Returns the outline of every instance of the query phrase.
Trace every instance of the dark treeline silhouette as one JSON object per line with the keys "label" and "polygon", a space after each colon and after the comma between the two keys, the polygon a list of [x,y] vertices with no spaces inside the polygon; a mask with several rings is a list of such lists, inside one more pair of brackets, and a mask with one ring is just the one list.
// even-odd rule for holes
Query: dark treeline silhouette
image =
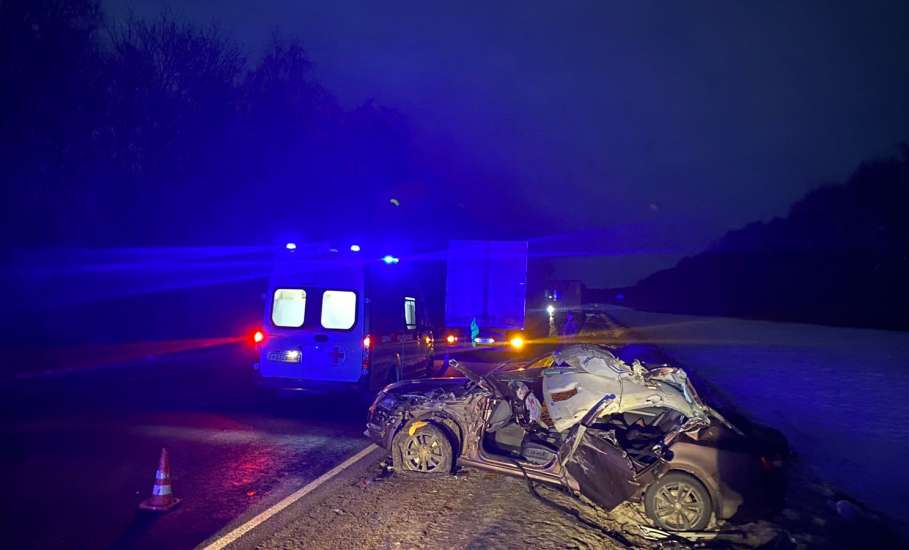
{"label": "dark treeline silhouette", "polygon": [[620,291],[627,305],[658,311],[742,317],[909,330],[909,217],[905,214],[909,201],[909,147],[903,143],[898,157],[875,160],[862,164],[844,184],[824,186],[811,192],[792,206],[788,216],[767,222],[756,222],[728,233],[703,252],[680,261],[675,267],[658,272],[640,281],[636,286]]}
{"label": "dark treeline silhouette", "polygon": [[[238,258],[225,258],[223,271],[213,256],[239,245],[275,245],[290,240],[379,240],[391,245],[406,240],[439,243],[450,237],[506,237],[524,234],[541,217],[502,219],[501,203],[521,211],[522,190],[506,177],[475,166],[441,145],[427,145],[404,116],[371,100],[346,108],[314,77],[313,64],[300,40],[275,35],[254,59],[218,26],[194,24],[169,11],[150,19],[107,20],[97,0],[3,0],[0,7],[0,169],[3,182],[0,228],[4,245],[2,340],[5,348],[74,347],[155,340],[237,336],[261,322],[263,281],[269,267],[253,266],[238,274]],[[391,253],[373,248],[363,255]]]}
{"label": "dark treeline silhouette", "polygon": [[[13,0],[0,3],[0,127],[4,189],[3,234],[20,246],[72,245],[105,246],[270,243],[290,234],[310,238],[371,233],[458,232],[499,218],[489,202],[464,199],[480,189],[486,198],[508,198],[508,204],[521,205],[520,195],[497,174],[482,173],[443,150],[427,150],[403,116],[370,100],[355,108],[344,108],[313,76],[312,63],[299,40],[275,36],[260,57],[251,60],[229,35],[215,26],[197,26],[168,11],[150,20],[107,21],[95,0]],[[497,223],[499,233],[522,230],[512,224]]]}

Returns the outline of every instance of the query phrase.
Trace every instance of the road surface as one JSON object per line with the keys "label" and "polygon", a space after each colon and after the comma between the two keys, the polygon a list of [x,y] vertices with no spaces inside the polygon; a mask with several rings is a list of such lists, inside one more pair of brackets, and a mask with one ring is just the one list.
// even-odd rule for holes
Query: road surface
{"label": "road surface", "polygon": [[[86,547],[189,548],[201,543],[251,508],[261,507],[288,495],[368,445],[362,434],[366,414],[362,400],[312,396],[259,401],[251,387],[250,354],[235,346],[156,359],[125,367],[7,382],[0,387],[3,442],[0,461],[4,499],[5,548],[67,548]],[[137,512],[138,503],[149,496],[161,447],[170,453],[174,492],[183,502],[163,516]]]}
{"label": "road surface", "polygon": [[[279,399],[260,399],[253,390],[250,353],[237,345],[149,359],[128,366],[10,381],[0,384],[0,428],[4,442],[0,450],[5,523],[4,547],[17,548],[186,548],[196,546],[301,489],[369,446],[362,434],[366,411],[362,399],[308,395]],[[375,485],[373,500],[346,484],[330,509],[320,504],[297,519],[298,511],[288,509],[291,523],[271,522],[256,529],[249,539],[282,545],[310,540],[303,531],[330,538],[334,528],[345,529],[361,521],[386,526],[359,541],[369,547],[384,547],[400,533],[385,509],[385,502],[407,496],[407,487],[393,478],[388,486]],[[171,455],[174,491],[183,502],[164,516],[137,512],[137,505],[150,494],[161,447],[166,447]],[[635,341],[633,330],[616,352],[626,360],[637,358],[656,364],[666,360],[662,347]],[[527,496],[521,483],[495,485],[505,500],[519,502],[524,514]],[[451,485],[453,499],[478,510],[483,504],[472,500],[473,483]],[[486,535],[517,529],[528,537],[542,534],[507,523],[521,514],[509,512],[495,520],[502,523]],[[412,540],[438,541],[420,534],[434,522],[414,522]],[[711,395],[714,385],[696,378],[696,385],[710,402],[727,396]],[[800,513],[787,528],[807,525],[810,514]],[[382,452],[368,455],[377,463]],[[487,540],[475,533],[468,539]],[[621,329],[614,323],[607,332]],[[563,528],[576,529],[568,521]],[[862,531],[852,534],[863,540]]]}
{"label": "road surface", "polygon": [[[103,364],[98,368],[33,375],[0,383],[0,434],[5,442],[0,450],[0,481],[9,498],[5,498],[6,544],[16,548],[110,547],[115,548],[188,548],[210,540],[213,536],[300,489],[371,444],[363,435],[367,406],[358,396],[299,394],[265,400],[255,392],[250,364],[256,359],[243,345],[229,345],[201,351],[159,356],[124,365]],[[170,454],[174,493],[182,502],[165,515],[137,511],[137,505],[150,495],[160,452],[165,446]],[[268,532],[273,524],[257,530]]]}

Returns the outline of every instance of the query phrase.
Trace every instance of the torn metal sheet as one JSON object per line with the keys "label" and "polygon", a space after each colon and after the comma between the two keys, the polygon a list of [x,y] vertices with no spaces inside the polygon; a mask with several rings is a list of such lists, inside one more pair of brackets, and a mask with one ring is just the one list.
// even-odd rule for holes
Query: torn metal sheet
{"label": "torn metal sheet", "polygon": [[641,486],[634,481],[635,470],[627,455],[615,445],[615,437],[602,430],[587,430],[581,429],[572,433],[563,448],[570,449],[566,454],[570,456],[564,463],[564,468],[577,482],[583,495],[607,510],[611,510],[636,493]]}
{"label": "torn metal sheet", "polygon": [[672,408],[689,418],[705,416],[706,411],[694,392],[689,390],[690,386],[686,374],[680,369],[664,367],[651,372],[637,361],[629,365],[602,347],[590,345],[576,345],[553,354],[552,366],[543,371],[543,397],[556,430],[563,433],[582,419],[592,407],[606,397],[612,401],[600,411],[600,417],[648,406]]}

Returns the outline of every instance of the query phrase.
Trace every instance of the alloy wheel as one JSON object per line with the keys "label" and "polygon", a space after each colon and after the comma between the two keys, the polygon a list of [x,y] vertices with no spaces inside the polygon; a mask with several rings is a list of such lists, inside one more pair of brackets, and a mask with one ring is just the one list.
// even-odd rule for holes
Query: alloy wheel
{"label": "alloy wheel", "polygon": [[410,437],[407,441],[402,451],[404,461],[410,470],[429,473],[437,470],[444,463],[444,452],[443,447],[436,434],[426,431],[417,433]]}
{"label": "alloy wheel", "polygon": [[690,530],[700,519],[705,512],[705,504],[696,490],[690,484],[682,482],[671,482],[660,487],[654,498],[654,512],[662,523],[674,530]]}

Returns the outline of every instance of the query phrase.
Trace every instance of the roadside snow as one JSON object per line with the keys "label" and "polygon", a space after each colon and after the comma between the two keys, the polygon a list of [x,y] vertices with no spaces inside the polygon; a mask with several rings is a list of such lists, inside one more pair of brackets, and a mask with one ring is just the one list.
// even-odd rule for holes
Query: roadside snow
{"label": "roadside snow", "polygon": [[909,333],[901,332],[652,313],[611,306],[608,311],[616,321],[632,329],[635,337],[653,343],[675,362],[716,386],[737,408],[755,420],[782,430],[801,459],[814,473],[898,522],[898,528],[905,533],[909,524],[909,508],[905,500],[909,490],[904,464],[909,456]]}

